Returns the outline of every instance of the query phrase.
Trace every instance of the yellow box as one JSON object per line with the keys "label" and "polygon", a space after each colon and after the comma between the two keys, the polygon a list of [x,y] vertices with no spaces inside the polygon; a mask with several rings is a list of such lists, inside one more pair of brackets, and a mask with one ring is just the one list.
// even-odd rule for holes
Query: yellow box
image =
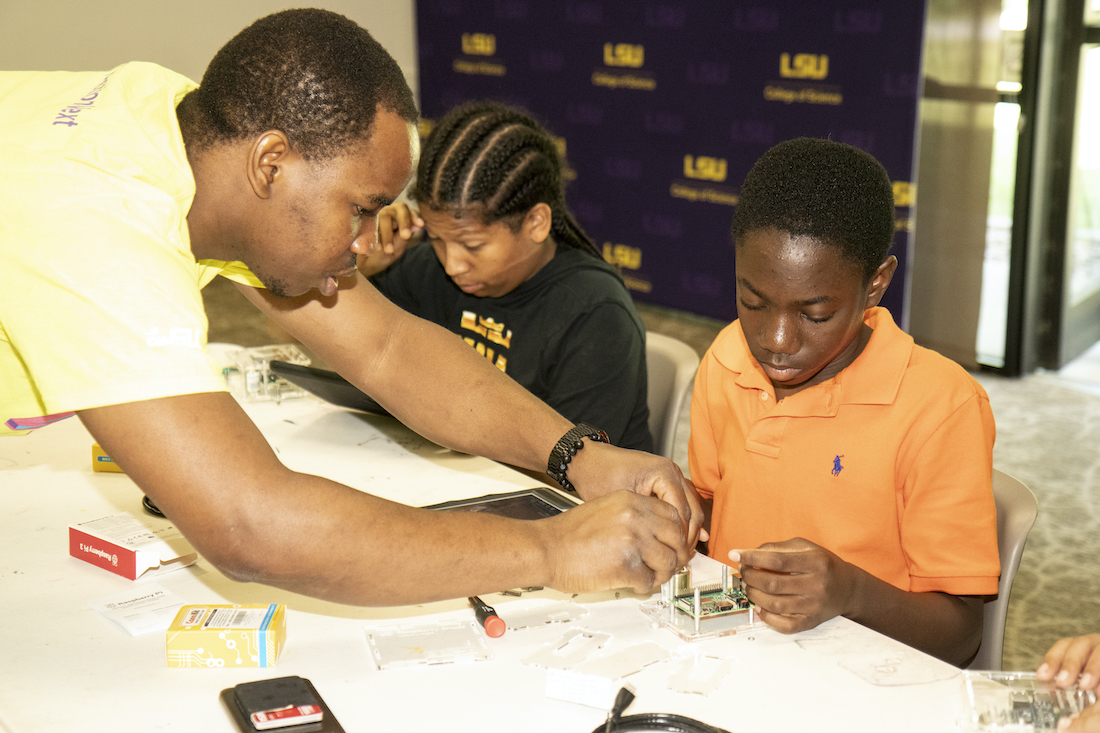
{"label": "yellow box", "polygon": [[166,633],[167,667],[207,667],[211,668],[260,667],[274,667],[286,639],[285,608],[283,604],[209,604],[205,605],[186,605],[181,608]]}
{"label": "yellow box", "polygon": [[98,443],[93,443],[92,450],[92,470],[95,472],[114,472],[123,473],[122,469],[113,460],[102,448]]}

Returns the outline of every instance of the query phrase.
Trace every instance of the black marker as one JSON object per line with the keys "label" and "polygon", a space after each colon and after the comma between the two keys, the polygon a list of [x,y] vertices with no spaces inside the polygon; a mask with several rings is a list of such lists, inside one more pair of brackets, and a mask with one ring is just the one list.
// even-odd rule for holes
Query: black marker
{"label": "black marker", "polygon": [[469,602],[475,611],[475,615],[478,621],[484,628],[487,635],[492,638],[496,638],[502,636],[506,629],[506,624],[496,613],[494,609],[486,604],[478,597],[468,597]]}

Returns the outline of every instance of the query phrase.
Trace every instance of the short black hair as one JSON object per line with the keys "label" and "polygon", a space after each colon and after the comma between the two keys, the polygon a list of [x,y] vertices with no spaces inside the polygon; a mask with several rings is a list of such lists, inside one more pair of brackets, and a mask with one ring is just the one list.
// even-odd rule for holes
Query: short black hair
{"label": "short black hair", "polygon": [[602,259],[595,245],[568,211],[565,201],[562,160],[553,136],[533,116],[523,110],[494,101],[474,101],[452,108],[434,125],[423,147],[414,186],[409,196],[423,206],[453,212],[456,217],[475,216],[485,225],[503,221],[516,233],[530,208],[540,203],[548,204],[552,213],[551,233],[557,245],[580,249]]}
{"label": "short black hair", "polygon": [[286,133],[294,149],[306,159],[327,159],[342,153],[349,145],[368,139],[378,107],[395,113],[412,123],[419,117],[413,95],[397,63],[367,31],[345,16],[321,9],[292,9],[265,16],[248,26],[222,47],[209,64],[198,88],[189,92],[176,108],[187,146],[199,149],[256,136],[272,128]]}
{"label": "short black hair", "polygon": [[732,229],[735,245],[748,232],[772,228],[794,235],[810,236],[837,247],[845,258],[862,267],[867,283],[886,258],[892,243],[895,230],[893,188],[886,170],[873,156],[853,146],[823,139],[802,137],[782,142],[769,149],[754,165],[743,182],[734,216]]}

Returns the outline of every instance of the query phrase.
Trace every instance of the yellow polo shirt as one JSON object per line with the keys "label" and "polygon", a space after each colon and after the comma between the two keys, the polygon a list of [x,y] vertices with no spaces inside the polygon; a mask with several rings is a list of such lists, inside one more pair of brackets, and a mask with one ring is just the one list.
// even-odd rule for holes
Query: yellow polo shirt
{"label": "yellow polo shirt", "polygon": [[689,450],[690,476],[704,497],[713,497],[710,555],[727,562],[729,551],[800,537],[820,545],[875,576],[907,592],[940,591],[957,595],[995,595],[999,576],[995,503],[991,488],[994,422],[986,391],[960,367],[936,352],[920,347],[895,325],[888,310],[874,307],[864,318],[874,332],[860,356],[834,378],[776,402],[773,386],[748,349],[739,321],[725,328],[705,355],[694,385]]}
{"label": "yellow polo shirt", "polygon": [[175,115],[176,104],[195,84],[186,78],[150,63],[127,63],[108,72],[0,72],[0,434],[40,423],[35,418],[100,406],[185,394],[226,390],[217,362],[205,352],[207,325],[200,289],[220,273],[251,285],[260,285],[241,263],[197,262],[191,254],[186,218],[194,193],[194,183]]}

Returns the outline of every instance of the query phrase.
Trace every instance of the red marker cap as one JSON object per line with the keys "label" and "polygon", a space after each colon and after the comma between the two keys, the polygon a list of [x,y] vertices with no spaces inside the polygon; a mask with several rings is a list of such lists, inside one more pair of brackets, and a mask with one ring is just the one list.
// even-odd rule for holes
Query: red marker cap
{"label": "red marker cap", "polygon": [[475,611],[475,615],[478,621],[483,627],[487,635],[492,638],[496,638],[502,636],[505,632],[506,628],[506,624],[496,613],[494,609],[486,604],[479,598],[475,596],[467,598]]}
{"label": "red marker cap", "polygon": [[501,636],[505,633],[506,627],[506,623],[498,616],[492,615],[487,617],[484,622],[484,628],[487,635],[492,638],[496,638]]}

